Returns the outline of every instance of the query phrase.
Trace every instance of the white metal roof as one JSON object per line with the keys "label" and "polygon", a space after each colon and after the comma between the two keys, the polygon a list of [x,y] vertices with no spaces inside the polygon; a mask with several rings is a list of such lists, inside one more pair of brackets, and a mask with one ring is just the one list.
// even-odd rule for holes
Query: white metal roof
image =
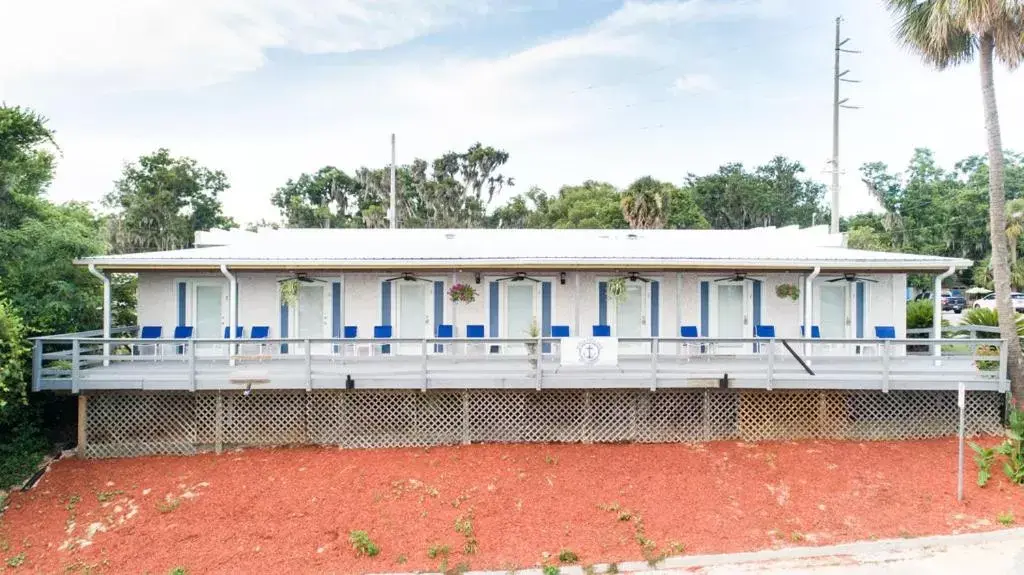
{"label": "white metal roof", "polygon": [[749,230],[631,230],[357,229],[298,229],[262,230],[258,233],[238,231],[197,234],[197,244],[204,246],[191,249],[92,257],[77,262],[108,269],[186,268],[208,268],[223,265],[253,269],[337,268],[489,268],[564,267],[568,268],[639,267],[759,269],[808,269],[819,265],[824,269],[865,270],[935,270],[971,266],[968,260],[894,253],[853,250],[842,247],[842,236],[827,234],[827,229],[765,228]]}

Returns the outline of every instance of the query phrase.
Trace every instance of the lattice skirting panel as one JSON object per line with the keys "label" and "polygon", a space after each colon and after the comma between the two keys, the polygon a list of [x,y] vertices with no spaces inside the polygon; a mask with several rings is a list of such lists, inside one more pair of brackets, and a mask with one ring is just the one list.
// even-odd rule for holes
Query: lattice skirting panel
{"label": "lattice skirting panel", "polygon": [[[234,446],[325,444],[362,448],[416,446],[479,442],[695,442],[726,439],[750,441],[816,438],[869,440],[916,439],[956,435],[958,426],[957,393],[940,391],[772,391],[743,390],[565,390],[525,391],[513,390],[417,391],[358,390],[354,391],[255,391],[249,396],[236,393],[98,393],[87,395],[84,451],[88,457],[115,457],[163,453],[182,454]],[[969,435],[1001,433],[1006,396],[993,392],[971,392],[966,399],[966,428]]]}

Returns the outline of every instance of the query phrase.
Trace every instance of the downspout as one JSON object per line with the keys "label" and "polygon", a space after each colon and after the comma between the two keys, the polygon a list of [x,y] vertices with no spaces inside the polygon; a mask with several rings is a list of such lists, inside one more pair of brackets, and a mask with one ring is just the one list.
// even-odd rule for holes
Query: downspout
{"label": "downspout", "polygon": [[[942,284],[943,280],[954,274],[956,270],[955,266],[950,266],[948,270],[944,273],[936,276],[933,291],[933,331],[932,335],[934,339],[941,339],[941,332],[942,310],[941,298]],[[941,357],[941,345],[935,344],[933,347],[933,355],[936,357]]]}
{"label": "downspout", "polygon": [[[813,281],[817,278],[821,271],[821,266],[816,266],[807,277],[805,281],[804,298],[804,329],[803,338],[810,340],[812,333],[813,290]],[[804,342],[804,356],[810,355],[812,344]]]}
{"label": "downspout", "polygon": [[[237,311],[237,281],[236,276],[229,271],[226,264],[221,264],[220,269],[221,273],[229,280],[229,331],[228,335],[229,339],[236,339]],[[234,358],[229,360],[229,365],[234,365]],[[234,356],[234,350],[232,350],[231,356]]]}
{"label": "downspout", "polygon": [[[103,282],[103,339],[111,339],[112,320],[111,309],[111,280],[106,274],[98,270],[94,264],[90,263],[88,266],[88,271]],[[110,346],[109,342],[103,345],[103,353],[104,357],[103,366],[110,366]]]}

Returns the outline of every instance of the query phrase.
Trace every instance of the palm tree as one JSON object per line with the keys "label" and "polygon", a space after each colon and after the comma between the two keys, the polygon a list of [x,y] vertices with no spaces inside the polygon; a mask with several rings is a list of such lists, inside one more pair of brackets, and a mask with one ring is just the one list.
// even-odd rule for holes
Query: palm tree
{"label": "palm tree", "polygon": [[993,70],[995,58],[1013,70],[1024,60],[1024,3],[1020,0],[886,0],[887,7],[896,20],[896,36],[905,46],[920,55],[926,63],[940,70],[971,62],[977,57],[979,62],[983,108],[987,135],[989,174],[989,212],[994,284],[1002,339],[1008,347],[1008,373],[1011,380],[1011,391],[1015,401],[1024,400],[1024,367],[1022,363],[1020,341],[1014,328],[1014,311],[1011,300],[1010,265],[1005,234],[1007,228],[1004,183],[1004,159],[994,84]]}
{"label": "palm tree", "polygon": [[632,183],[622,195],[621,206],[623,217],[632,229],[662,229],[666,225],[668,213],[668,194],[666,190],[666,185],[649,176],[645,176]]}
{"label": "palm tree", "polygon": [[1024,232],[1024,198],[1017,198],[1006,203],[1006,215],[1007,219],[1006,234],[1009,261],[1015,263],[1017,259],[1017,249],[1019,241]]}

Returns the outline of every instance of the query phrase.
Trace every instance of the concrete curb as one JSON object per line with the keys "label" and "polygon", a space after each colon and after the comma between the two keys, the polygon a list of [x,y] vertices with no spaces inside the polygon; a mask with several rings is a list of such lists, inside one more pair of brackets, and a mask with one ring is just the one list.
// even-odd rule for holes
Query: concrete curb
{"label": "concrete curb", "polygon": [[[1024,540],[1024,527],[991,531],[951,535],[928,536],[917,538],[868,541],[816,547],[798,547],[726,554],[694,555],[668,557],[653,566],[644,561],[626,561],[615,564],[619,573],[653,572],[664,569],[681,569],[722,565],[768,562],[908,551],[939,547],[958,546],[1000,542],[1016,539]],[[560,575],[585,575],[586,571],[580,566],[559,566]],[[505,570],[469,571],[464,575],[507,575],[513,571]],[[543,575],[542,568],[527,568],[514,571],[515,575]],[[610,564],[595,564],[590,567],[590,573],[600,574],[607,573]],[[404,573],[380,574],[385,575],[427,575],[420,571],[418,574]]]}

